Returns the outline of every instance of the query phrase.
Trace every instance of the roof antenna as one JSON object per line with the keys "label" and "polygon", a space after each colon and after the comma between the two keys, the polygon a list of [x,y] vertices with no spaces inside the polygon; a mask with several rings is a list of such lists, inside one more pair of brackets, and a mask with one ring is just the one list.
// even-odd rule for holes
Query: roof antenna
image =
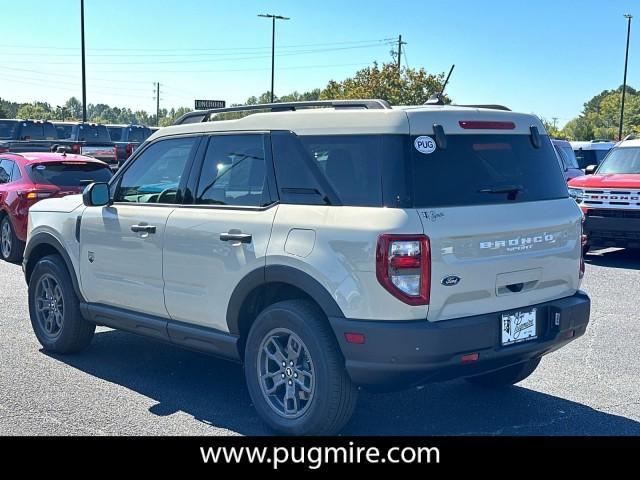
{"label": "roof antenna", "polygon": [[455,64],[453,64],[448,74],[440,92],[438,92],[431,96],[425,103],[425,105],[445,105],[444,98],[444,92],[448,84],[453,71],[455,67]]}

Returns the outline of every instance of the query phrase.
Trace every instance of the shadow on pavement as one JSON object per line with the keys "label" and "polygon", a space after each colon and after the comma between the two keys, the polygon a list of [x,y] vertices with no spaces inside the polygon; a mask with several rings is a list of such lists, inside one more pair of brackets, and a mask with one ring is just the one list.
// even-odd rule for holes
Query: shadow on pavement
{"label": "shadow on pavement", "polygon": [[[362,392],[353,418],[343,431],[344,435],[623,435],[640,435],[640,423],[630,419],[598,411],[584,405],[517,386],[500,391],[489,391],[457,381],[396,393],[380,394]],[[130,334],[116,331],[98,332],[90,348],[82,354],[62,357],[51,355],[56,359],[93,376],[135,391],[158,402],[148,410],[154,415],[165,416],[182,410],[199,421],[247,435],[272,435],[260,420],[252,406],[245,384],[242,366]]]}
{"label": "shadow on pavement", "polygon": [[587,264],[605,267],[625,269],[640,270],[640,250],[618,249],[617,250],[609,249],[605,250],[595,251],[589,253],[584,257]]}

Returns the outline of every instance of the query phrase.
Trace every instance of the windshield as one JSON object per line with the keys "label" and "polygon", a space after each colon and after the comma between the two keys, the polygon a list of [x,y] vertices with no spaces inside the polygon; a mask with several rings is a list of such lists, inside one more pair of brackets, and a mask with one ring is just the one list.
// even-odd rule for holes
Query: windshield
{"label": "windshield", "polygon": [[34,183],[39,184],[48,184],[63,187],[79,187],[94,182],[108,182],[112,175],[111,171],[107,165],[93,163],[46,163],[32,166],[29,170],[29,175]]}
{"label": "windshield", "polygon": [[15,121],[6,121],[0,120],[0,139],[5,140],[10,140],[15,138],[17,131],[17,127],[19,122]]}
{"label": "windshield", "polygon": [[557,149],[564,166],[567,169],[571,168],[575,168],[575,169],[579,168],[577,160],[575,154],[573,150],[570,146],[558,146]]}
{"label": "windshield", "polygon": [[601,174],[640,174],[640,147],[627,147],[625,148],[617,148],[611,151],[609,155],[602,164],[596,173]]}
{"label": "windshield", "polygon": [[542,143],[540,148],[534,148],[529,135],[482,134],[478,135],[448,135],[445,149],[437,148],[431,153],[425,154],[414,149],[413,161],[414,203],[416,207],[432,207],[461,206],[549,200],[567,197],[567,187],[550,140],[545,136],[541,137]]}
{"label": "windshield", "polygon": [[79,127],[78,141],[101,142],[112,142],[107,127],[103,125],[97,125],[81,124]]}

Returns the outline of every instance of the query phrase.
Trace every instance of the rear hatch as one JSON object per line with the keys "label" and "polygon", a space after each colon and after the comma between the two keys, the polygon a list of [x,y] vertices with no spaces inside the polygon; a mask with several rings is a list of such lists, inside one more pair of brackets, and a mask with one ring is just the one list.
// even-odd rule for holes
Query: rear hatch
{"label": "rear hatch", "polygon": [[433,123],[418,112],[409,113],[412,136],[412,169],[414,202],[431,245],[431,291],[428,320],[436,321],[515,309],[572,295],[579,288],[581,215],[575,201],[569,198],[566,184],[550,140],[535,117],[514,114],[471,110],[446,112],[450,116],[457,116],[434,131]]}
{"label": "rear hatch", "polygon": [[76,141],[83,142],[80,150],[80,154],[98,159],[111,164],[117,164],[117,154],[116,147],[110,136],[107,126],[94,124],[81,124],[78,129],[78,137]]}

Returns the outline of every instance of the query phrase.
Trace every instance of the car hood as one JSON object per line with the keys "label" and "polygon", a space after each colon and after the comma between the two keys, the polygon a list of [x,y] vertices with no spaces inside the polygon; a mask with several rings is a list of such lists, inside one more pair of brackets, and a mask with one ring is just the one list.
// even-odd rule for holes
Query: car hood
{"label": "car hood", "polygon": [[640,174],[608,174],[606,175],[595,175],[583,176],[573,179],[569,183],[569,187],[590,188],[626,188],[633,189],[640,188]]}
{"label": "car hood", "polygon": [[70,213],[83,205],[82,194],[76,195],[69,195],[59,198],[44,199],[31,206],[30,210],[34,211],[45,212]]}

